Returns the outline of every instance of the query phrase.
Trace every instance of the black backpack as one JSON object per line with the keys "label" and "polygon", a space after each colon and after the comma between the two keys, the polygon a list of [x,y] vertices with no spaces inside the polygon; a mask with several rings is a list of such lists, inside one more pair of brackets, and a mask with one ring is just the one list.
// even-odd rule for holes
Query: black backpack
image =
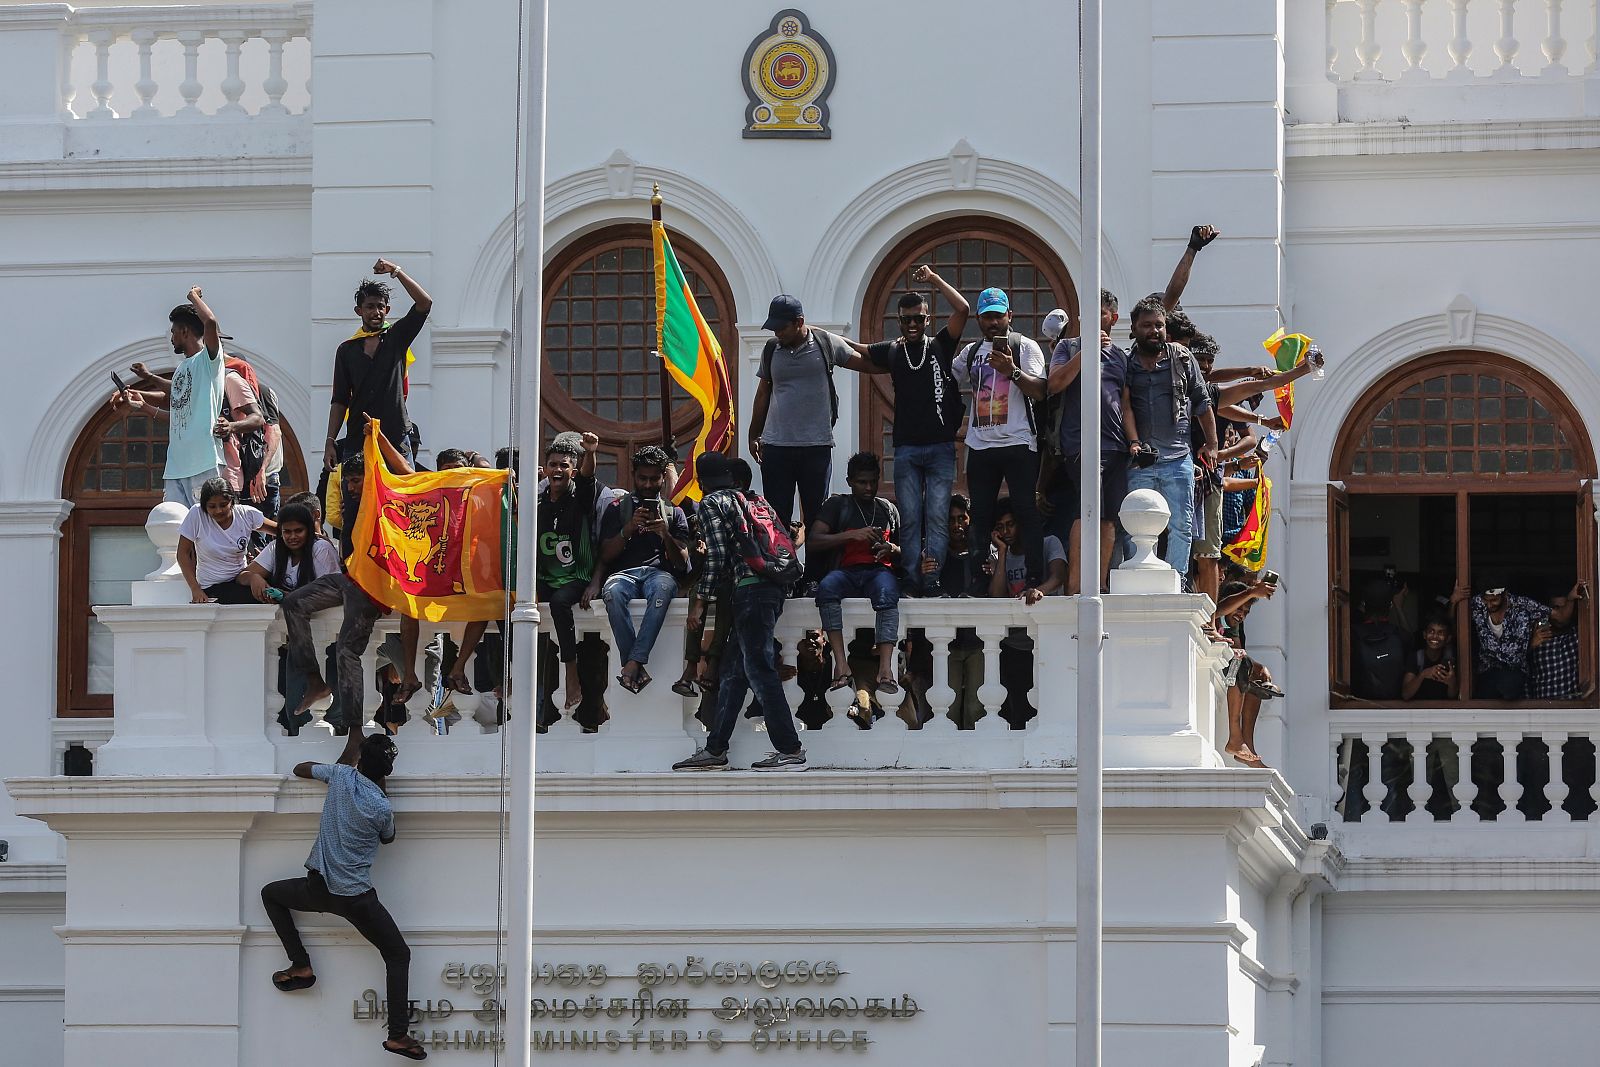
{"label": "black backpack", "polygon": [[1352,654],[1352,687],[1356,697],[1373,700],[1398,700],[1401,694],[1407,659],[1405,642],[1399,629],[1389,622],[1371,622],[1358,625],[1355,630]]}
{"label": "black backpack", "polygon": [[[1039,435],[1039,425],[1041,421],[1050,421],[1054,425],[1057,440],[1059,440],[1059,403],[1053,418],[1047,417],[1042,420],[1036,409],[1036,402],[1023,394],[1023,403],[1029,429],[1037,439]],[[962,353],[967,362],[968,392],[975,396],[978,383],[978,374],[975,364],[976,353],[984,340],[969,343]],[[1014,362],[1021,368],[1021,356],[1023,348],[1023,335],[1013,330],[1008,333],[1008,342]],[[1046,361],[1048,374],[1048,358]]]}

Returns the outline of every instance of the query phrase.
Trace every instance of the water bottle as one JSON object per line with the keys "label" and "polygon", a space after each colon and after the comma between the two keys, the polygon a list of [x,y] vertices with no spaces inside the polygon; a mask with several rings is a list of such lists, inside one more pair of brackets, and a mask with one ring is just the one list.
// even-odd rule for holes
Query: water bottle
{"label": "water bottle", "polygon": [[1271,430],[1265,436],[1260,444],[1260,448],[1263,453],[1267,454],[1271,453],[1276,443],[1282,435],[1279,431]]}
{"label": "water bottle", "polygon": [[1312,345],[1308,350],[1307,358],[1312,359],[1314,368],[1312,374],[1313,380],[1322,380],[1324,377],[1325,369],[1322,352],[1318,346]]}

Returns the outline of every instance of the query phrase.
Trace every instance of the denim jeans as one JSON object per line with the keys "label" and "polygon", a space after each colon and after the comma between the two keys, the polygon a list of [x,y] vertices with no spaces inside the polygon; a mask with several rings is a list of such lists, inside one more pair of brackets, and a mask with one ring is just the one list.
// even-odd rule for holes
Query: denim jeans
{"label": "denim jeans", "polygon": [[890,568],[879,565],[867,565],[835,570],[828,573],[821,581],[815,598],[824,630],[830,633],[842,631],[843,625],[841,601],[846,598],[869,598],[876,614],[875,644],[894,643],[899,637],[899,586]]}
{"label": "denim jeans", "polygon": [[[903,564],[912,588],[924,588],[926,578],[921,572],[921,560],[924,552],[942,568],[948,544],[949,529],[948,512],[956,471],[956,450],[953,442],[919,445],[895,445],[893,460],[893,474],[896,497],[902,520],[900,538]],[[939,572],[937,568],[931,578],[936,584]],[[923,529],[924,521],[927,525],[926,538]]]}
{"label": "denim jeans", "polygon": [[722,659],[714,724],[705,746],[710,753],[725,754],[749,691],[753,688],[764,713],[769,739],[777,752],[792,754],[802,751],[788,699],[778,675],[774,650],[774,629],[784,606],[784,592],[779,586],[765,582],[735,587],[732,597],[733,621]]}
{"label": "denim jeans", "polygon": [[[800,518],[808,532],[828,495],[831,476],[832,447],[828,446],[763,446],[761,464],[763,494],[786,527],[795,518],[794,501],[797,491],[800,504]],[[821,577],[821,568],[829,554],[804,549],[804,580],[815,581]]]}
{"label": "denim jeans", "polygon": [[1182,457],[1159,461],[1148,468],[1129,467],[1128,488],[1130,492],[1140,489],[1153,489],[1162,495],[1170,509],[1167,550],[1163,558],[1181,576],[1188,573],[1190,562],[1191,533],[1194,516],[1194,465],[1192,456],[1186,452]]}
{"label": "denim jeans", "polygon": [[[679,590],[677,579],[667,571],[654,567],[640,567],[616,572],[605,579],[602,595],[621,664],[634,661],[642,665],[647,662],[669,606]],[[635,633],[630,610],[630,601],[642,598],[647,603],[639,627]]]}

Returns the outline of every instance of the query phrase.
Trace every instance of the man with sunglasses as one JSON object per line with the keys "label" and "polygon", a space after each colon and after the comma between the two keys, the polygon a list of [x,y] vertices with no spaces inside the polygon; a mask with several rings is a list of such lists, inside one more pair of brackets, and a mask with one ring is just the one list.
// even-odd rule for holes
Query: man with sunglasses
{"label": "man with sunglasses", "polygon": [[894,385],[893,474],[896,497],[902,518],[901,557],[910,592],[926,597],[941,596],[940,576],[948,544],[947,516],[956,473],[956,438],[966,409],[951,367],[970,312],[967,300],[926,263],[912,270],[911,279],[914,284],[932,283],[952,308],[945,325],[930,339],[931,305],[920,292],[907,292],[898,301],[899,338],[864,346],[851,341],[851,347],[868,359],[870,373],[890,373]]}

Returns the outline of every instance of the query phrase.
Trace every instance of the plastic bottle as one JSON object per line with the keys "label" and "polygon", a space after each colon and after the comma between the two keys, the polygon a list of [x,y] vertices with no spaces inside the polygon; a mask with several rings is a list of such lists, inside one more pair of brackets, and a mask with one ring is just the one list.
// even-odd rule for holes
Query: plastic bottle
{"label": "plastic bottle", "polygon": [[1271,453],[1276,443],[1282,435],[1279,431],[1271,430],[1264,437],[1260,444],[1260,448],[1263,453]]}
{"label": "plastic bottle", "polygon": [[1314,358],[1314,368],[1312,374],[1313,380],[1321,380],[1324,378],[1325,368],[1320,347],[1313,345],[1309,347],[1308,358]]}

